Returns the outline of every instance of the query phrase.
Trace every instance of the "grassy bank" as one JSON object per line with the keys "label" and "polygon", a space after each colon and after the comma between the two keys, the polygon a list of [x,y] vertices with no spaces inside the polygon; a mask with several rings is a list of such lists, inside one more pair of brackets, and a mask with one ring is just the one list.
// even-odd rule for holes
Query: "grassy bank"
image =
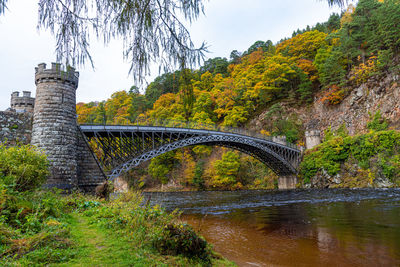
{"label": "grassy bank", "polygon": [[226,266],[231,264],[215,254],[209,244],[195,233],[189,226],[179,221],[179,212],[167,213],[161,207],[145,205],[139,193],[126,193],[108,201],[77,193],[65,195],[57,191],[44,191],[40,189],[48,174],[46,158],[29,146],[7,148],[0,145],[0,266],[212,266]]}
{"label": "grassy bank", "polygon": [[[54,266],[226,266],[233,265],[213,253],[212,248],[187,225],[180,222],[177,213],[168,214],[159,207],[142,206],[140,194],[128,193],[108,202],[79,194],[64,196],[54,192],[35,192],[21,197],[32,204],[32,209],[28,210],[19,203],[18,215],[13,219],[1,222],[0,229],[0,252],[2,265],[9,266],[47,265]],[[7,210],[1,209],[2,218],[6,218]]]}

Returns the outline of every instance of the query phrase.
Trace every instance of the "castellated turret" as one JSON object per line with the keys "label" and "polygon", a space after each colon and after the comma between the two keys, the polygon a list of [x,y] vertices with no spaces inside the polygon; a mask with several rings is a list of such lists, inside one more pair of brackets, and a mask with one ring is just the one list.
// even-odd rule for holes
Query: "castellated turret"
{"label": "castellated turret", "polygon": [[73,68],[61,69],[61,65],[57,63],[52,63],[51,69],[46,69],[46,64],[42,63],[35,68],[36,98],[35,102],[31,144],[36,146],[46,154],[50,163],[50,176],[47,181],[47,187],[56,187],[64,189],[70,189],[77,187],[77,168],[76,151],[77,135],[76,112],[76,90],[78,86],[79,74]]}
{"label": "castellated turret", "polygon": [[29,91],[23,91],[23,95],[21,96],[20,96],[18,91],[16,91],[11,94],[11,109],[15,110],[17,112],[25,112],[32,113],[34,112],[34,108],[35,98],[31,97],[31,92]]}

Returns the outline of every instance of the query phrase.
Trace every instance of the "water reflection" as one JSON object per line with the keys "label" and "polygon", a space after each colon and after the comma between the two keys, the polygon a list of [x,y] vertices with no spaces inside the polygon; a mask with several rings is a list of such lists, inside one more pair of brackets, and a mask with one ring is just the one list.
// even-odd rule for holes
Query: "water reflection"
{"label": "water reflection", "polygon": [[278,192],[263,191],[166,193],[151,194],[153,203],[160,203],[168,209],[180,208],[184,213],[182,218],[195,227],[221,254],[243,266],[318,266],[322,265],[335,266],[400,266],[400,190],[310,190]]}

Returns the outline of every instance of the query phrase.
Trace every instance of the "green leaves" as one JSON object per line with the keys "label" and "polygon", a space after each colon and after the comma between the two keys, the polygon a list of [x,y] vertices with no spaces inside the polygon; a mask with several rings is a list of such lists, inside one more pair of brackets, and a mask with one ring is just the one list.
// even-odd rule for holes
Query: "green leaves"
{"label": "green leaves", "polygon": [[238,173],[240,165],[239,156],[236,152],[231,151],[227,151],[227,152],[223,154],[222,159],[215,161],[214,166],[216,173],[215,177],[212,178],[212,186],[219,188],[228,188],[229,186],[233,186],[236,182],[236,177]]}
{"label": "green leaves", "polygon": [[382,116],[380,110],[378,110],[374,115],[370,114],[370,120],[367,124],[367,128],[374,131],[379,131],[386,130],[388,126],[388,124],[384,118]]}
{"label": "green leaves", "polygon": [[379,131],[353,137],[349,136],[333,136],[331,133],[329,139],[306,154],[303,161],[300,166],[300,173],[304,180],[308,181],[319,172],[324,170],[330,175],[335,175],[339,173],[344,163],[348,162],[354,159],[360,170],[365,170],[371,168],[369,171],[373,171],[375,176],[379,173],[393,182],[400,181],[400,177],[399,173],[400,169],[400,132],[394,131]]}
{"label": "green leaves", "polygon": [[46,180],[48,173],[49,175],[48,167],[48,163],[45,155],[40,153],[33,146],[10,147],[8,148],[3,145],[0,145],[0,182],[18,191],[24,191],[36,189],[42,185]]}

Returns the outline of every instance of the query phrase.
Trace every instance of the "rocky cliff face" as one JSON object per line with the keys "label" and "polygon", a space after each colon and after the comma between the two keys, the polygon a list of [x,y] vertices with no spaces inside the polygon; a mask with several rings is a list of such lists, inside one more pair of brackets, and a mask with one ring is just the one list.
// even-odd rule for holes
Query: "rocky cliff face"
{"label": "rocky cliff face", "polygon": [[[282,118],[296,117],[298,123],[303,125],[304,130],[320,130],[322,134],[330,127],[334,131],[341,127],[344,123],[350,135],[367,132],[366,124],[370,121],[370,114],[375,114],[379,109],[384,118],[390,123],[389,126],[395,129],[400,129],[400,76],[390,72],[382,77],[371,77],[367,82],[349,90],[349,95],[339,104],[332,106],[326,105],[321,101],[322,95],[316,95],[313,104],[309,106],[296,107],[293,103],[281,102],[282,110]],[[260,130],[263,129],[268,130],[266,126],[270,120],[275,118],[267,118],[268,108],[250,122],[250,127]]]}
{"label": "rocky cliff face", "polygon": [[[389,123],[389,128],[400,130],[400,78],[398,74],[389,73],[379,77],[371,77],[367,82],[352,88],[347,88],[348,94],[341,103],[334,105],[327,105],[322,102],[323,94],[316,95],[313,104],[299,107],[290,102],[280,102],[281,109],[280,114],[273,117],[268,117],[269,109],[266,110],[250,122],[250,127],[260,130],[269,130],[270,121],[281,118],[294,120],[306,130],[319,130],[323,134],[330,126],[333,132],[337,130],[344,124],[346,126],[349,135],[354,135],[368,132],[367,124],[371,119],[369,114],[374,114],[379,110],[381,114]],[[360,168],[355,160],[349,160],[343,163],[341,167],[341,171],[336,175],[332,176],[322,169],[311,179],[309,184],[305,184],[306,187],[315,187],[319,188],[334,187],[390,187],[395,186],[384,174],[378,163],[378,159],[371,159],[371,167],[366,170]]]}
{"label": "rocky cliff face", "polygon": [[352,90],[350,94],[340,104],[333,106],[327,106],[320,101],[321,97],[318,95],[311,109],[302,116],[306,127],[313,128],[323,131],[331,126],[334,131],[339,128],[344,122],[348,130],[350,135],[365,132],[367,123],[370,119],[370,114],[375,114],[379,109],[384,117],[389,122],[392,127],[399,129],[400,125],[400,84],[398,75],[388,74],[383,77],[379,78],[372,77],[365,83]]}

